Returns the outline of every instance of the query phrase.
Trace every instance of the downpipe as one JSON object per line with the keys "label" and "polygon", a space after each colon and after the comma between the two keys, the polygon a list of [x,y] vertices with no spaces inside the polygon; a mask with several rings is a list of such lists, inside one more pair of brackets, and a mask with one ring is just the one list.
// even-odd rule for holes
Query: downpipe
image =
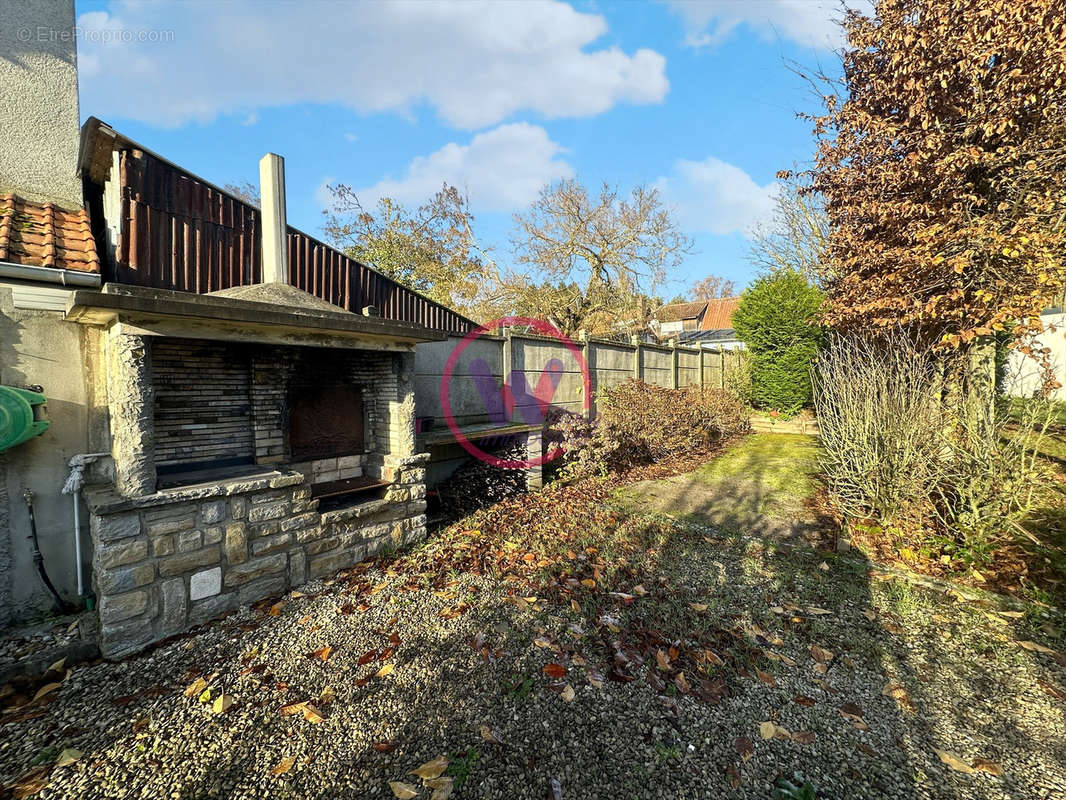
{"label": "downpipe", "polygon": [[34,495],[30,489],[24,489],[24,498],[28,511],[30,526],[30,534],[28,538],[31,540],[33,563],[43,582],[52,595],[58,610],[62,613],[69,613],[75,610],[73,606],[65,601],[59,594],[49,577],[43,561],[43,556],[40,550],[33,503]]}
{"label": "downpipe", "polygon": [[80,518],[80,491],[84,484],[84,472],[87,467],[101,458],[110,456],[110,452],[79,454],[70,459],[69,465],[71,471],[62,489],[62,493],[72,495],[73,501],[75,568],[78,595],[85,603],[87,609],[92,610],[94,606],[95,596],[90,592],[85,592],[82,564],[81,531]]}

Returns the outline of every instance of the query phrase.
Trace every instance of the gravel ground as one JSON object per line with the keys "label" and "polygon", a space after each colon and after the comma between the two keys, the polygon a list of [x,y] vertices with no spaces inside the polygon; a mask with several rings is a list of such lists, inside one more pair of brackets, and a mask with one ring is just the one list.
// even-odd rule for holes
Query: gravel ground
{"label": "gravel ground", "polygon": [[[856,559],[708,535],[672,568],[712,615],[744,629],[752,642],[780,656],[763,675],[729,675],[726,695],[714,705],[648,683],[655,662],[636,669],[639,678],[627,684],[597,677],[608,669],[570,610],[510,599],[508,584],[461,574],[446,593],[403,586],[406,578],[370,569],[364,578],[381,590],[346,597],[347,581],[310,584],[269,610],[251,608],[131,660],[74,667],[56,690],[17,712],[5,712],[0,728],[0,783],[40,776],[40,798],[296,798],[393,797],[389,781],[407,782],[424,797],[485,798],[771,798],[776,778],[801,773],[828,798],[1066,798],[1066,702],[1052,695],[1066,687],[1066,670],[1053,653],[1021,648],[1018,639],[1054,648],[1061,634],[1037,608],[1023,617],[874,575]],[[411,771],[443,754],[449,762],[437,795]],[[208,682],[208,702],[185,692],[198,678]],[[76,762],[48,769],[67,747],[81,752]],[[553,662],[568,670],[555,686],[542,669]],[[312,702],[310,713],[280,714],[283,706]],[[220,714],[213,709],[220,694],[235,702]],[[954,755],[962,772],[945,764],[938,751]],[[633,599],[630,614],[656,597]]]}

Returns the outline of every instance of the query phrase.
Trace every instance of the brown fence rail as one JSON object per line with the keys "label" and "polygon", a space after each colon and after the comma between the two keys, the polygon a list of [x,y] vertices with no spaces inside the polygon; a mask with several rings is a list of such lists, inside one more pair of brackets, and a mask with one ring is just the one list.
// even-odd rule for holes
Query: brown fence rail
{"label": "brown fence rail", "polygon": [[[260,210],[145,151],[130,147],[119,152],[120,214],[111,279],[121,283],[201,293],[260,282],[262,275]],[[456,312],[425,297],[291,226],[287,231],[290,284],[349,311],[360,314],[366,306],[374,306],[383,318],[414,323],[450,333],[467,333],[475,324]]]}

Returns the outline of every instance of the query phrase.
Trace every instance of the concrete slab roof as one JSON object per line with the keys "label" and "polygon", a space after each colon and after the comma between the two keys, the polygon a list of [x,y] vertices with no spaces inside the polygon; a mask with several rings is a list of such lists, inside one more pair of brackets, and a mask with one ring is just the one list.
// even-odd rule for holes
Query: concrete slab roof
{"label": "concrete slab roof", "polygon": [[116,323],[139,329],[147,335],[179,336],[187,338],[240,339],[298,345],[356,347],[365,344],[413,346],[419,342],[438,341],[447,338],[446,333],[412,323],[358,315],[345,311],[287,284],[265,284],[210,294],[200,294],[108,283],[101,291],[79,290],[72,293],[66,309],[66,319],[79,323],[104,326]]}

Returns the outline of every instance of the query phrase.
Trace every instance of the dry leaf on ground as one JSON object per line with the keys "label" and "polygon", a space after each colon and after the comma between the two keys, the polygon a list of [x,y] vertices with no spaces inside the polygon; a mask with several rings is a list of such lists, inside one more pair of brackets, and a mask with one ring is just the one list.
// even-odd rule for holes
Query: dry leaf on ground
{"label": "dry leaf on ground", "polygon": [[295,762],[295,758],[290,756],[284,758],[272,769],[270,773],[272,776],[276,776],[284,774],[290,771]]}
{"label": "dry leaf on ground", "polygon": [[952,769],[956,771],[969,774],[974,772],[973,768],[953,753],[948,751],[938,750],[937,754],[942,762],[947,765]]}
{"label": "dry leaf on ground", "polygon": [[396,798],[400,800],[409,800],[418,796],[419,793],[417,789],[409,784],[398,781],[389,781],[388,785]]}
{"label": "dry leaf on ground", "polygon": [[411,772],[417,775],[424,780],[429,779],[438,778],[447,768],[449,764],[449,760],[444,754],[435,759],[422,765]]}

